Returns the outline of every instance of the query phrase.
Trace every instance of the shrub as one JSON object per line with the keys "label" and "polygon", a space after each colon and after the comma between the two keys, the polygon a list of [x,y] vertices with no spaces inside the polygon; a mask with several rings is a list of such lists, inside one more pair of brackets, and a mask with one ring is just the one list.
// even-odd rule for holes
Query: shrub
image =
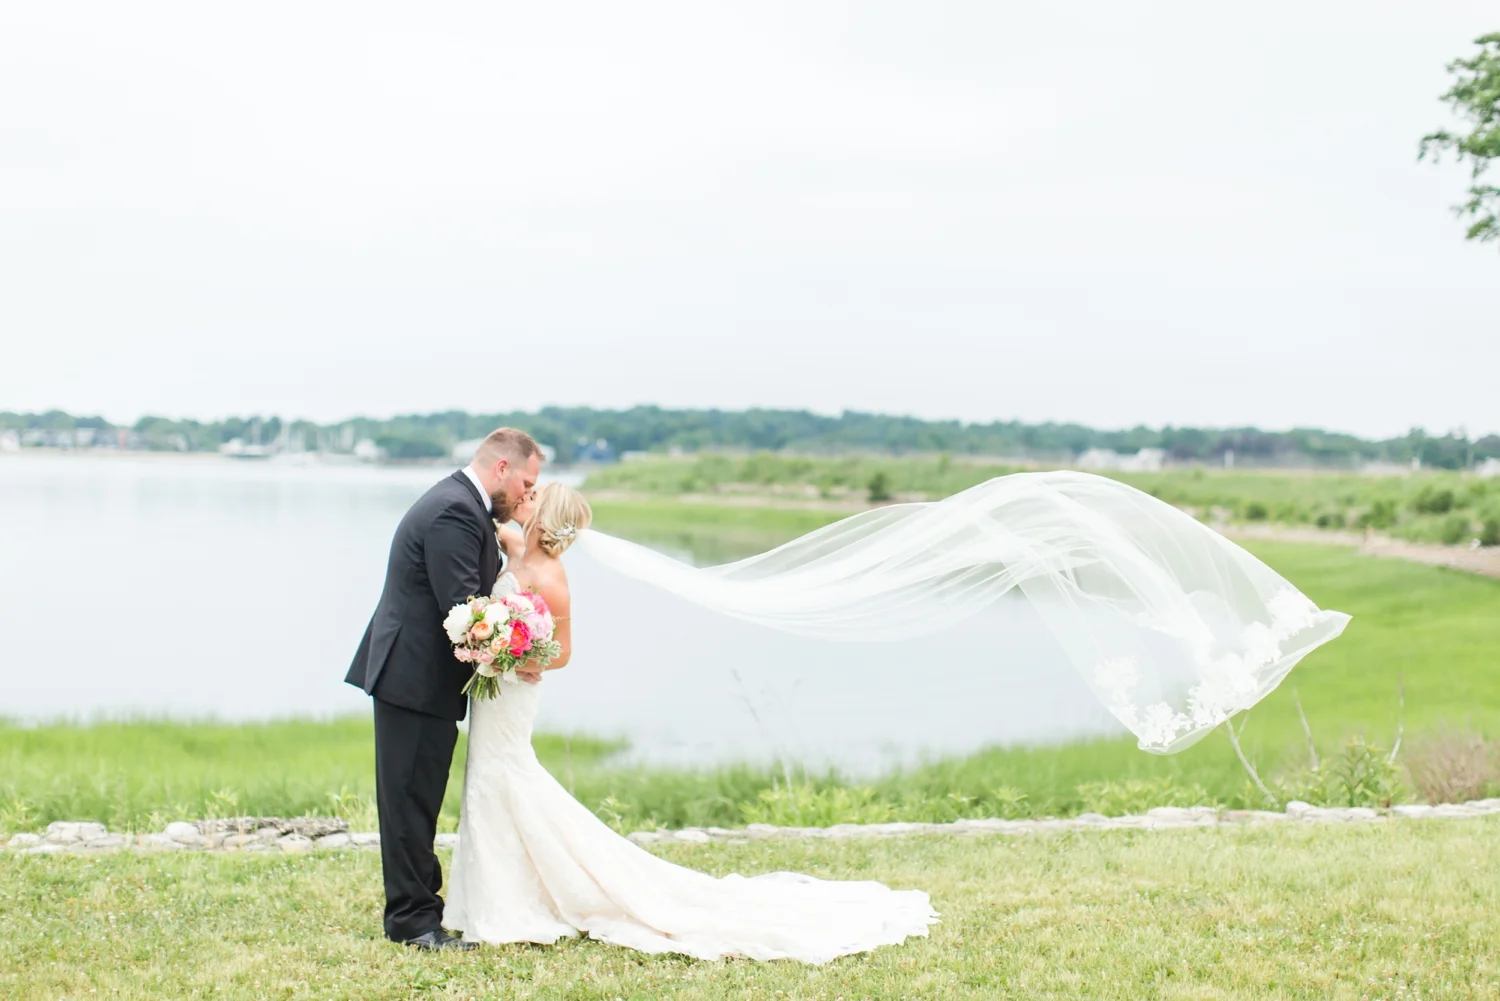
{"label": "shrub", "polygon": [[890,501],[891,497],[889,478],[883,470],[874,472],[868,483],[869,501],[875,503]]}
{"label": "shrub", "polygon": [[1485,518],[1478,538],[1482,546],[1500,546],[1500,515]]}
{"label": "shrub", "polygon": [[1316,526],[1323,529],[1340,529],[1346,526],[1345,514],[1341,511],[1323,511],[1318,514],[1315,520]]}
{"label": "shrub", "polygon": [[1500,765],[1495,748],[1478,735],[1448,732],[1428,737],[1414,744],[1408,756],[1408,770],[1418,793],[1429,803],[1450,803],[1482,798],[1500,786]]}
{"label": "shrub", "polygon": [[1247,504],[1245,509],[1244,516],[1248,521],[1261,521],[1266,520],[1269,516],[1269,512],[1266,505],[1258,501]]}
{"label": "shrub", "polygon": [[1451,515],[1442,522],[1441,533],[1441,540],[1444,544],[1453,545],[1465,542],[1472,537],[1472,525],[1469,519],[1462,515]]}
{"label": "shrub", "polygon": [[1412,508],[1419,513],[1428,514],[1445,514],[1453,510],[1456,505],[1456,498],[1453,490],[1448,488],[1438,488],[1428,485],[1419,492],[1412,504]]}
{"label": "shrub", "polygon": [[1361,528],[1388,529],[1396,525],[1398,514],[1395,502],[1388,499],[1376,500],[1373,505],[1358,518],[1357,525]]}

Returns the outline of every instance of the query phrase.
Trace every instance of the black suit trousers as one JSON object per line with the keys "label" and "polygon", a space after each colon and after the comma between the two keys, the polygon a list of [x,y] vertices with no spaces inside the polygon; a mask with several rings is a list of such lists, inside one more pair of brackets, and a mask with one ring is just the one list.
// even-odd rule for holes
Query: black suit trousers
{"label": "black suit trousers", "polygon": [[377,801],[385,895],[384,929],[388,938],[401,943],[439,929],[442,915],[442,871],[434,849],[436,828],[456,744],[456,722],[404,708],[374,698],[374,712]]}

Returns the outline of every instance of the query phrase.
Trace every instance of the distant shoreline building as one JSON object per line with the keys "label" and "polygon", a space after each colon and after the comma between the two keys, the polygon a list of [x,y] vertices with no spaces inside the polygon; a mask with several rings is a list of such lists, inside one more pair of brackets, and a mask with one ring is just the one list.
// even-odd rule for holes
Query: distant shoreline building
{"label": "distant shoreline building", "polygon": [[1074,464],[1076,468],[1087,470],[1108,470],[1126,472],[1158,472],[1165,466],[1166,451],[1159,448],[1143,448],[1133,455],[1120,453],[1105,449],[1093,448],[1080,454]]}

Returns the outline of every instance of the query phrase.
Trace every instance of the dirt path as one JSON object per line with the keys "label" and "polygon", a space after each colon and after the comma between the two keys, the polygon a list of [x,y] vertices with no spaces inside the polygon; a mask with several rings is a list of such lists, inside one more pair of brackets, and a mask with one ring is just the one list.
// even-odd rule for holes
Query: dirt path
{"label": "dirt path", "polygon": [[1271,526],[1215,525],[1215,529],[1231,539],[1248,539],[1349,546],[1367,555],[1400,559],[1456,569],[1500,579],[1500,547],[1475,548],[1416,543],[1382,536],[1364,536],[1353,533]]}

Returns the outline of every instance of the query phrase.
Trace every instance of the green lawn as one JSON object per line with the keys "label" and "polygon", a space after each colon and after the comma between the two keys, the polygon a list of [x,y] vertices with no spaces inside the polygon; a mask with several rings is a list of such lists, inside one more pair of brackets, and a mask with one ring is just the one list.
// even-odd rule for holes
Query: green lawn
{"label": "green lawn", "polygon": [[1239,999],[1494,998],[1500,993],[1500,820],[1484,820],[1154,832],[1090,832],[1019,838],[919,838],[857,843],[801,842],[669,847],[664,856],[716,874],[790,870],[928,889],[943,919],[929,937],[816,968],[789,963],[707,962],[645,956],[593,942],[484,948],[467,956],[414,954],[381,939],[379,857],[368,853],[291,857],[200,855],[0,858],[0,995],[10,1001],[68,998],[519,999],[968,999]]}

